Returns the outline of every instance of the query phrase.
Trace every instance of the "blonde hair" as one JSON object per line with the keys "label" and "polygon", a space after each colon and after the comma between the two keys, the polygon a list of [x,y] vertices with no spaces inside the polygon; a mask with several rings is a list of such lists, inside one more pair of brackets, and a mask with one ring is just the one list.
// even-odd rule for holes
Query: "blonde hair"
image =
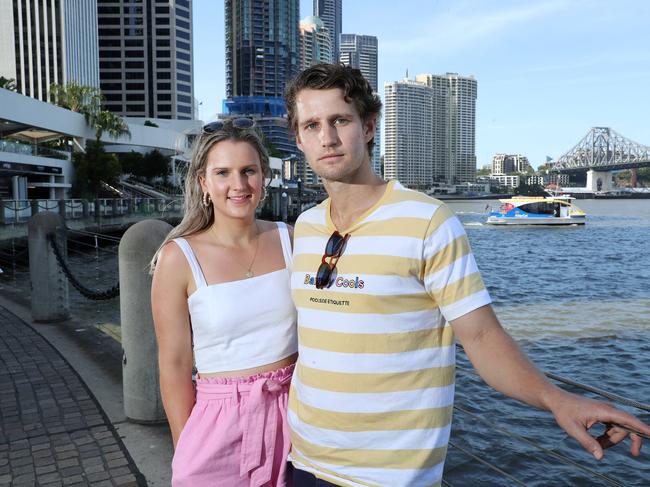
{"label": "blonde hair", "polygon": [[225,120],[222,128],[211,133],[204,132],[195,140],[192,151],[192,155],[186,175],[184,187],[184,215],[179,225],[172,229],[154,255],[150,263],[150,274],[154,272],[160,251],[169,241],[179,237],[187,237],[205,231],[214,223],[214,213],[212,204],[205,206],[203,202],[203,191],[200,184],[199,177],[205,177],[208,153],[216,145],[220,142],[228,140],[249,143],[258,153],[260,160],[262,172],[265,177],[270,177],[271,172],[268,153],[264,145],[262,136],[259,131],[254,128],[241,129],[233,126],[231,120]]}

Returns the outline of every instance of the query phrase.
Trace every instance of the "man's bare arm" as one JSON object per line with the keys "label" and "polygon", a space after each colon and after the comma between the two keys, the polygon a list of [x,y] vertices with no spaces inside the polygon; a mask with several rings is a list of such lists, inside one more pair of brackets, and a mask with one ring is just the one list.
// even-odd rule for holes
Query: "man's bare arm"
{"label": "man's bare arm", "polygon": [[597,459],[603,457],[603,448],[619,442],[629,435],[631,439],[631,452],[635,457],[639,454],[642,442],[639,436],[617,427],[609,428],[606,434],[598,439],[592,437],[587,430],[596,423],[614,423],[645,434],[650,434],[650,428],[638,419],[603,402],[589,399],[565,391],[552,384],[536,367],[501,326],[491,306],[487,305],[477,309],[451,322],[455,334],[464,348],[471,362],[482,378],[495,389],[509,396],[534,406],[551,412],[559,425]]}

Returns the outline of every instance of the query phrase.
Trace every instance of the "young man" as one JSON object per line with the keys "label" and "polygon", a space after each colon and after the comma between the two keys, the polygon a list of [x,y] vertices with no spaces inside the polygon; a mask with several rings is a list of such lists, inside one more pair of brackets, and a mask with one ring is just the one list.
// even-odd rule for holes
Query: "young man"
{"label": "young man", "polygon": [[[596,441],[586,430],[596,422],[617,423],[649,435],[650,428],[635,418],[604,403],[576,396],[554,386],[536,369],[501,326],[495,316],[461,224],[445,205],[420,193],[406,189],[398,181],[385,182],[371,170],[370,157],[381,104],[359,71],[342,65],[318,65],[301,72],[288,86],[285,94],[290,124],[311,167],[322,179],[330,198],[302,214],[296,223],[292,291],[298,311],[299,357],[290,392],[289,415],[293,446],[291,458],[295,468],[294,487],[322,485],[384,485],[389,486],[440,485],[450,431],[454,391],[455,335],[482,378],[498,391],[553,413],[559,425],[599,460],[605,447],[622,441],[629,433],[614,426]],[[642,440],[632,433],[632,454],[638,456]]]}

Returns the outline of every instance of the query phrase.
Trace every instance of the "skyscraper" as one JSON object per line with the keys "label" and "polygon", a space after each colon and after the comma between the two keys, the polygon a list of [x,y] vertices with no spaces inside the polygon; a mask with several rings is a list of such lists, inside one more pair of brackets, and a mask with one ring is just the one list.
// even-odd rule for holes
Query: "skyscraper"
{"label": "skyscraper", "polygon": [[105,105],[107,109],[124,116],[175,119],[194,119],[192,17],[192,0],[133,2],[117,0],[102,0],[98,7],[100,73],[101,89],[106,101]]}
{"label": "skyscraper", "polygon": [[[340,34],[340,46],[339,61],[344,64],[359,69],[370,84],[374,92],[378,93],[378,42],[375,36],[351,34]],[[382,175],[381,170],[381,120],[378,120],[377,129],[375,139],[375,146],[373,151],[372,160],[373,169],[377,174]]]}
{"label": "skyscraper", "polygon": [[331,41],[328,30],[320,18],[314,16],[310,16],[300,21],[300,70],[305,69],[313,65],[320,63],[331,63],[334,61]]}
{"label": "skyscraper", "polygon": [[385,82],[385,114],[384,118],[385,132],[384,177],[388,179],[397,179],[404,184],[410,187],[423,187],[429,185],[433,180],[433,172],[434,142],[431,135],[434,129],[434,113],[433,90],[424,84],[406,78],[404,81]]}
{"label": "skyscraper", "polygon": [[299,0],[225,0],[226,62],[226,98],[242,96],[260,96],[268,98],[282,98],[285,84],[296,74],[299,68]]}
{"label": "skyscraper", "polygon": [[339,39],[342,29],[342,0],[313,0],[313,15],[320,17],[329,31],[331,41],[333,48],[333,59],[339,59]]}
{"label": "skyscraper", "polygon": [[378,92],[378,42],[375,36],[351,34],[340,34],[339,57],[340,62],[358,69],[360,69],[365,78],[369,81],[374,91]]}
{"label": "skyscraper", "polygon": [[71,81],[99,88],[99,72],[97,26],[97,0],[52,0],[48,2],[35,0],[4,0],[0,5],[0,76],[16,80],[17,91],[30,97],[49,102],[49,90],[51,83],[66,84]]}
{"label": "skyscraper", "polygon": [[300,49],[299,26],[299,0],[225,0],[226,66],[226,99],[223,104],[225,115],[245,115],[253,118],[266,137],[285,157],[296,156],[304,166],[288,126],[284,101],[282,97],[285,85],[299,70]]}
{"label": "skyscraper", "polygon": [[385,83],[386,113],[385,117],[386,135],[385,177],[389,179],[396,178],[408,185],[426,187],[437,181],[449,183],[475,182],[476,176],[475,136],[477,83],[473,77],[464,77],[454,73],[443,75],[422,74],[417,76],[415,81],[406,79],[400,82]]}

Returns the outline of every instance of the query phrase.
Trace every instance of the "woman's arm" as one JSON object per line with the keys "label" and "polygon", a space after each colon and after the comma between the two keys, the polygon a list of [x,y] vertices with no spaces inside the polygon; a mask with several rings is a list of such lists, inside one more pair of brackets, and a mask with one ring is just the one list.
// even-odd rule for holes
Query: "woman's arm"
{"label": "woman's arm", "polygon": [[175,448],[180,434],[188,419],[195,401],[192,379],[192,370],[193,362],[189,316],[187,304],[187,285],[190,273],[188,264],[180,248],[174,243],[168,243],[160,252],[153,277],[151,295],[152,309],[159,352],[160,387],[164,407],[169,423]]}

